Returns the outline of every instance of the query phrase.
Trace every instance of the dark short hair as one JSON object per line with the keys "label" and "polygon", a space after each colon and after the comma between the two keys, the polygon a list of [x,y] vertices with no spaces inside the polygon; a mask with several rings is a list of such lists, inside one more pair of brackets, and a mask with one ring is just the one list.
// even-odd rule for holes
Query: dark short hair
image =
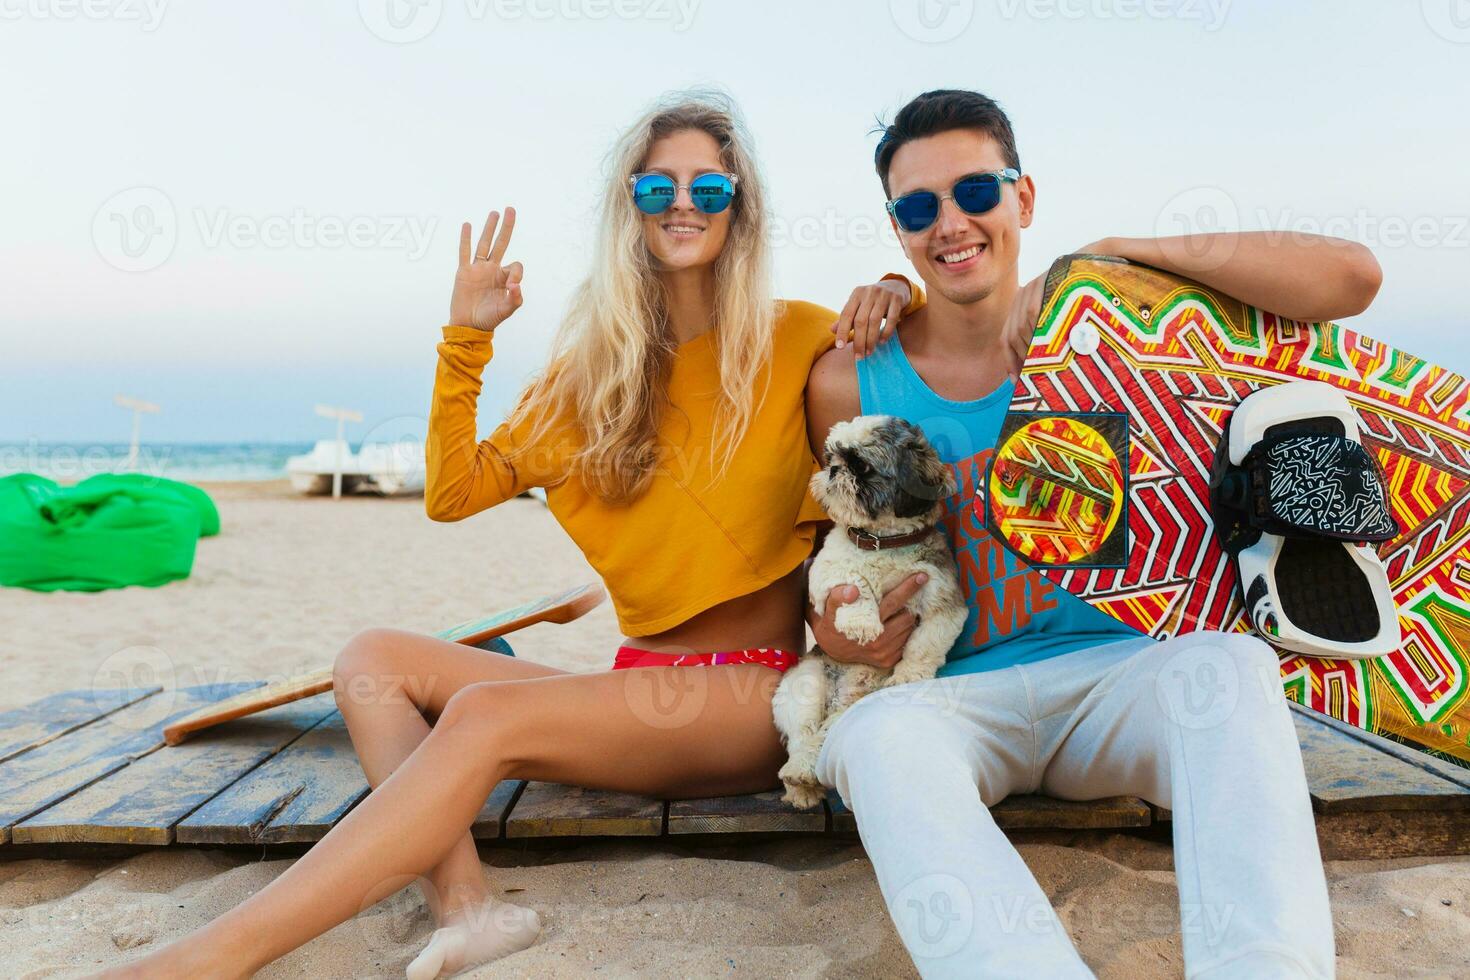
{"label": "dark short hair", "polygon": [[996,101],[978,92],[963,90],[939,89],[926,92],[912,99],[898,111],[891,124],[882,127],[880,140],[875,151],[875,167],[887,197],[889,193],[888,175],[893,156],[900,147],[910,141],[957,129],[974,129],[989,135],[1000,146],[1008,168],[1021,169],[1010,119]]}

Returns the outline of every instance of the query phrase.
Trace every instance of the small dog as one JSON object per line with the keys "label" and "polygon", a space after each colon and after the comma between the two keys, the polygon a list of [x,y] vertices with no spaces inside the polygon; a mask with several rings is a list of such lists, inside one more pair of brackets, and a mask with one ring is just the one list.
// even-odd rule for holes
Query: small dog
{"label": "small dog", "polygon": [[937,523],[944,499],[956,491],[953,475],[918,428],[895,417],[870,415],[833,426],[825,445],[825,469],[812,477],[811,490],[835,523],[810,569],[809,594],[817,614],[822,615],[829,590],[842,585],[857,586],[860,596],[836,611],[835,627],[854,642],[871,643],[884,629],[878,606],[883,595],[913,574],[926,571],[929,580],[906,605],[918,620],[892,672],[871,666],[836,662],[815,647],[783,676],[773,700],[774,718],[790,757],[779,773],[787,791],[783,799],[803,809],[817,805],[826,793],[814,773],[819,751],[832,724],[850,705],[874,690],[933,677],[965,623],[968,611],[958,583],[958,569]]}

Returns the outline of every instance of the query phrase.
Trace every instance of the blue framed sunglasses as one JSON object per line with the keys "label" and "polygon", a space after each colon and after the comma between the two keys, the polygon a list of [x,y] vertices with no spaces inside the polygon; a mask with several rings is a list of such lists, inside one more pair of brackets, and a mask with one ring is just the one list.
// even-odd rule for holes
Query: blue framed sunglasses
{"label": "blue framed sunglasses", "polygon": [[662,214],[675,202],[678,190],[687,189],[694,206],[703,213],[714,214],[722,212],[728,208],[734,197],[738,177],[732,174],[710,173],[700,175],[686,185],[677,184],[675,180],[667,175],[655,173],[633,174],[629,179],[634,203],[641,212],[650,215]]}
{"label": "blue framed sunglasses", "polygon": [[1022,174],[1012,167],[1000,171],[980,172],[963,177],[954,184],[949,194],[939,195],[931,191],[917,191],[886,202],[886,209],[903,231],[910,233],[922,232],[937,220],[942,201],[946,199],[953,200],[960,209],[971,215],[983,214],[993,209],[1000,203],[1003,184],[1017,182]]}

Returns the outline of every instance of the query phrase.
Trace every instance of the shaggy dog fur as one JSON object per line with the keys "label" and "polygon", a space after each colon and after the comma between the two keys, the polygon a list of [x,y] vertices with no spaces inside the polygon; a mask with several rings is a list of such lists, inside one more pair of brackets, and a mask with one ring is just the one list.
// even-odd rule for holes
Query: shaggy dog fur
{"label": "shaggy dog fur", "polygon": [[[815,647],[783,676],[773,702],[775,721],[790,755],[779,774],[787,790],[784,799],[803,809],[817,805],[826,793],[814,774],[818,753],[829,729],[843,711],[871,691],[934,677],[967,619],[967,606],[959,588],[957,568],[942,531],[936,526],[944,499],[955,491],[953,476],[917,427],[890,416],[864,416],[833,426],[825,446],[826,468],[811,479],[812,492],[835,523],[809,571],[809,595],[818,615],[822,615],[829,590],[842,585],[856,585],[861,595],[837,611],[834,626],[853,642],[869,643],[883,632],[879,603],[884,594],[916,572],[927,572],[929,580],[906,605],[918,620],[892,672],[862,664],[839,663]],[[883,539],[927,528],[930,532],[914,543],[877,550],[861,550],[848,534],[851,527]]]}

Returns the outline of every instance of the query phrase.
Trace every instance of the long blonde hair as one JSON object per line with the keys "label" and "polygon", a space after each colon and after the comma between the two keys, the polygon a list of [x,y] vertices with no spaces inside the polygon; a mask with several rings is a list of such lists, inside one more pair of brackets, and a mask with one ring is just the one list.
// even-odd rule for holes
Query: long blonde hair
{"label": "long blonde hair", "polygon": [[610,153],[592,270],[577,290],[555,338],[547,370],[530,385],[511,417],[512,426],[529,417],[532,427],[527,446],[537,446],[559,420],[574,420],[580,441],[571,466],[590,492],[610,503],[628,502],[644,492],[661,462],[658,441],[659,420],[668,406],[667,381],[676,345],[670,335],[665,291],[643,233],[641,214],[633,204],[627,178],[640,169],[655,141],[691,128],[708,134],[718,142],[723,165],[738,178],[728,236],[715,264],[714,335],[721,387],[713,442],[716,474],[722,476],[765,394],[776,312],[771,285],[765,190],[750,149],[749,139],[732,101],[720,92],[696,91],[674,92],[662,98],[621,136]]}

